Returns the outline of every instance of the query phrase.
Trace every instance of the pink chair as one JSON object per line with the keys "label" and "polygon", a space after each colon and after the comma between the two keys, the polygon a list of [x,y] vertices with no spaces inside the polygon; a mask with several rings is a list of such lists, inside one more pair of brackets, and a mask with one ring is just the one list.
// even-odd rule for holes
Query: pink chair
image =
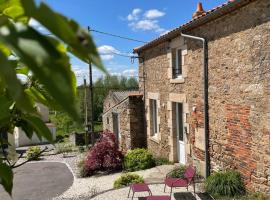
{"label": "pink chair", "polygon": [[162,195],[160,196],[149,196],[148,195],[147,200],[171,200],[171,197],[169,196]]}
{"label": "pink chair", "polygon": [[175,187],[186,187],[188,191],[188,187],[192,182],[195,176],[196,172],[196,170],[191,166],[189,166],[186,170],[183,178],[172,178],[167,176],[171,173],[167,174],[167,175],[165,179],[164,189],[164,193],[167,185],[169,187],[171,188],[170,193],[170,197],[172,193],[172,189]]}
{"label": "pink chair", "polygon": [[135,192],[148,192],[150,196],[151,195],[152,196],[151,190],[150,189],[146,183],[135,183],[137,184],[132,184],[129,189],[128,198],[130,194],[131,189],[133,193],[132,196],[132,200],[134,197]]}

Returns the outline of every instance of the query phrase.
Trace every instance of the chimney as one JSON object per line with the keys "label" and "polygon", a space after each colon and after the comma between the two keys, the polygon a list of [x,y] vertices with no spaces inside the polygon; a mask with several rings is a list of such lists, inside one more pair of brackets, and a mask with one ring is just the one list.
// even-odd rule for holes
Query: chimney
{"label": "chimney", "polygon": [[195,13],[194,12],[192,18],[194,19],[203,14],[204,13],[206,12],[203,10],[203,8],[202,4],[200,1],[197,5],[197,9]]}

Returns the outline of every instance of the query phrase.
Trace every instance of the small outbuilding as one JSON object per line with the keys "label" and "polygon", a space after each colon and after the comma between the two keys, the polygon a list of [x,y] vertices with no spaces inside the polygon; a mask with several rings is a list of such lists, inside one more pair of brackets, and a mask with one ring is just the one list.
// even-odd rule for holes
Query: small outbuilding
{"label": "small outbuilding", "polygon": [[142,97],[144,96],[137,91],[110,91],[104,102],[103,113],[103,130],[106,130],[115,133],[115,135],[119,145],[119,147],[123,152],[127,152],[127,150],[137,148],[141,148],[146,146],[146,134],[144,134],[144,107]]}

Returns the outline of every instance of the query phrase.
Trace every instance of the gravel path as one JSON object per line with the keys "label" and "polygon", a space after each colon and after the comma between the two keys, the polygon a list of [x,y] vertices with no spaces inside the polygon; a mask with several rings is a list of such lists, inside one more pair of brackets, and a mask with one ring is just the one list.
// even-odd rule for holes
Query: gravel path
{"label": "gravel path", "polygon": [[[82,158],[84,154],[74,154],[70,153],[69,157],[65,157],[61,154],[42,156],[42,161],[49,161],[64,162],[68,165],[74,176],[74,181],[71,187],[59,196],[53,198],[53,200],[79,200],[83,199],[104,200],[108,199],[113,200],[127,200],[128,188],[124,188],[115,190],[113,188],[113,182],[124,173],[121,172],[107,175],[99,176],[94,176],[87,178],[79,178],[78,175],[79,175],[78,171],[77,164]],[[144,177],[146,183],[162,183],[167,173],[173,169],[176,165],[165,165],[145,170],[134,172]],[[186,196],[178,198],[172,198],[172,200],[184,199],[195,200],[200,198],[194,198],[191,193],[182,193],[186,191],[186,189],[175,189],[173,193],[177,196],[185,194]],[[149,186],[153,194],[158,195],[165,195],[163,191],[163,184],[154,184]],[[134,198],[134,200],[142,200],[145,198]],[[146,196],[147,194],[140,193],[141,197]],[[194,191],[192,187],[190,187],[190,191]],[[92,199],[91,196],[95,196]],[[176,193],[180,191],[181,193]]]}
{"label": "gravel path", "polygon": [[[113,182],[119,177],[123,174],[122,171],[121,173],[117,173],[108,175],[98,176],[94,176],[87,178],[75,178],[73,185],[65,192],[61,195],[54,199],[84,199],[101,192],[108,190],[113,189]],[[144,177],[146,182],[149,183],[158,182],[162,182],[167,172],[173,169],[176,166],[170,165],[162,165],[164,166],[160,166],[146,170],[141,171],[137,171],[136,173]]]}
{"label": "gravel path", "polygon": [[[131,194],[129,198],[126,196],[128,196],[129,188],[127,187],[125,188],[124,188],[107,192],[104,193],[97,196],[93,198],[89,198],[89,199],[94,200],[103,200],[107,199],[114,200],[131,200]],[[186,192],[188,191],[184,188],[178,188],[173,190],[173,194],[171,200],[196,200],[201,198],[197,197],[195,197],[192,192]],[[153,195],[170,195],[169,193],[169,189],[167,189],[167,191],[165,193],[163,192],[164,184],[152,184],[154,185],[149,185],[151,192],[152,190]],[[149,195],[147,192],[142,192],[144,193],[135,193],[134,198],[134,200],[146,200],[146,198],[145,197]],[[189,191],[191,191],[194,189],[191,187],[190,186]]]}

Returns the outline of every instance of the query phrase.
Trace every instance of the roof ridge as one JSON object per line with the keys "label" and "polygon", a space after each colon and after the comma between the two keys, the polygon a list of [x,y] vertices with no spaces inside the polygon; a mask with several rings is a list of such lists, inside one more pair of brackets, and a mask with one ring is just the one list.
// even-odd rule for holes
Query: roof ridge
{"label": "roof ridge", "polygon": [[[187,29],[191,27],[197,22],[199,23],[200,19],[202,21],[201,24],[206,23],[212,20],[210,15],[218,14],[216,15],[220,14],[220,16],[225,15],[235,10],[256,0],[228,0],[228,1],[213,8],[198,16],[179,26],[160,36],[141,46],[134,48],[132,52],[137,53],[141,50],[146,49],[152,46],[153,45],[176,36],[177,31],[182,31],[183,29]],[[228,8],[232,8],[232,10],[228,10],[227,12],[218,12]],[[202,20],[206,18],[207,16],[211,19],[206,19],[206,21],[203,21]]]}

